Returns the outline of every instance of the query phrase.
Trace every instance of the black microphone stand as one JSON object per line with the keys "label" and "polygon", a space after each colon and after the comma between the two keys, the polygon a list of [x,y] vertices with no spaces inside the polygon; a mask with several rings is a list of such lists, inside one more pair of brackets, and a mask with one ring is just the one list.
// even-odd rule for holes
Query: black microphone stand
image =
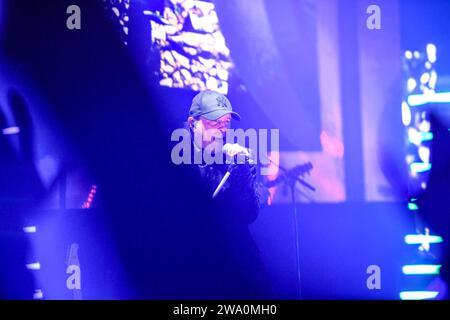
{"label": "black microphone stand", "polygon": [[300,256],[300,249],[299,232],[298,228],[299,226],[298,221],[299,223],[295,194],[297,181],[311,190],[315,192],[315,188],[299,177],[302,174],[297,172],[295,168],[288,170],[281,166],[282,165],[277,164],[270,159],[267,159],[282,171],[282,177],[279,182],[283,181],[291,190],[291,197],[293,209],[294,225],[293,224],[295,242],[296,264],[296,274],[297,280],[296,284],[297,290],[297,296],[299,300],[302,300],[301,279]]}

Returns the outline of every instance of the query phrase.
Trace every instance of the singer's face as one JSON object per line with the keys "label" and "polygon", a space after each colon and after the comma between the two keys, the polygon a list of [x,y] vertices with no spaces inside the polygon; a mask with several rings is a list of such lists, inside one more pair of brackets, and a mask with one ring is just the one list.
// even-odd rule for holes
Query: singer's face
{"label": "singer's face", "polygon": [[226,131],[230,128],[231,118],[231,114],[227,114],[215,120],[209,120],[203,117],[200,117],[198,128],[194,129],[195,134],[201,134],[202,140],[202,147],[204,148],[207,146],[213,147],[217,146],[218,147],[223,145],[223,141],[226,135]]}

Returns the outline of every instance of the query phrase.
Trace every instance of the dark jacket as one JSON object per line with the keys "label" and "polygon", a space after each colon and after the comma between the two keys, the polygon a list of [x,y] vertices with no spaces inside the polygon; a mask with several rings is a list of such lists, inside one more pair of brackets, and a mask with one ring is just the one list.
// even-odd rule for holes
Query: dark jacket
{"label": "dark jacket", "polygon": [[[230,176],[218,195],[214,198],[215,212],[208,212],[214,216],[217,234],[220,235],[217,254],[222,257],[221,266],[217,266],[219,271],[223,272],[219,277],[218,281],[223,289],[222,293],[225,298],[236,299],[258,299],[271,298],[271,292],[270,285],[259,250],[250,233],[249,225],[257,219],[259,212],[259,196],[256,186],[256,165],[241,164],[235,166]],[[213,165],[200,166],[196,165],[207,194],[211,197],[216,188],[225,174],[229,166],[225,164],[211,164]]]}

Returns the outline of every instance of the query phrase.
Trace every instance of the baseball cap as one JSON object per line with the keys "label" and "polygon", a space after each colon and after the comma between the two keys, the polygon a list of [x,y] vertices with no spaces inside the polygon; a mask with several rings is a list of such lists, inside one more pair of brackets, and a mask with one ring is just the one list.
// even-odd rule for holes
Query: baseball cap
{"label": "baseball cap", "polygon": [[195,117],[202,116],[209,120],[215,120],[227,114],[231,114],[232,117],[237,120],[240,120],[240,115],[232,110],[231,102],[222,94],[215,91],[207,90],[199,93],[193,98],[189,113],[189,115]]}

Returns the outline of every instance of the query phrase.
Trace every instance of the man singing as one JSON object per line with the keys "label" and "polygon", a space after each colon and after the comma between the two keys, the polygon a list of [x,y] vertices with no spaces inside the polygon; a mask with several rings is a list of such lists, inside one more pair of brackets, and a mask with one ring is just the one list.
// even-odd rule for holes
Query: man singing
{"label": "man singing", "polygon": [[[259,197],[256,185],[256,165],[246,162],[241,165],[239,161],[233,167],[231,174],[213,200],[216,205],[217,211],[205,213],[213,216],[218,227],[217,238],[220,239],[219,244],[220,263],[214,267],[221,271],[218,281],[220,284],[222,297],[232,299],[259,299],[272,298],[271,287],[262,262],[258,248],[253,240],[248,227],[257,218],[259,211]],[[222,147],[226,142],[226,132],[230,129],[231,119],[240,120],[240,115],[233,111],[230,101],[222,94],[212,91],[203,91],[196,95],[192,102],[187,123],[192,137],[193,153],[193,158],[209,149],[213,155],[219,151],[222,157]],[[222,162],[208,163],[204,158],[201,163],[193,161],[191,165],[194,174],[199,175],[208,195],[212,196],[225,175],[230,166],[225,160],[237,155],[247,153],[246,149],[229,141],[226,154]],[[221,158],[214,155],[215,159]]]}

